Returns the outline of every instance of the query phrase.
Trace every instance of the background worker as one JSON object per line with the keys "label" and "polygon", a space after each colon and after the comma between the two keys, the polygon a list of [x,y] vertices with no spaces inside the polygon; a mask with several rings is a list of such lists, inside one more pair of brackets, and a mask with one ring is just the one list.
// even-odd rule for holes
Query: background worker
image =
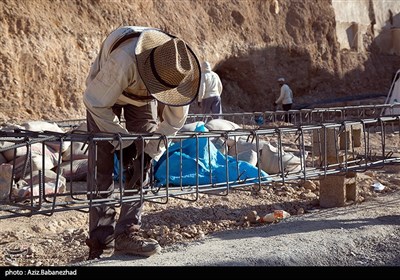
{"label": "background worker", "polygon": [[[201,109],[201,114],[222,114],[222,109],[221,96],[223,88],[220,78],[216,72],[212,71],[209,61],[205,61],[202,65],[202,71],[200,87],[198,98],[198,104]],[[221,116],[218,117],[221,118]]]}
{"label": "background worker", "polygon": [[[293,93],[291,89],[287,83],[285,83],[285,79],[280,77],[277,81],[279,85],[280,89],[280,94],[278,98],[274,103],[274,105],[275,109],[278,104],[281,104],[282,108],[282,110],[287,111],[291,110],[293,103]],[[289,114],[285,114],[285,122],[290,122],[291,120],[290,116]]]}
{"label": "background worker", "polygon": [[[123,26],[111,32],[102,44],[100,51],[90,69],[83,98],[87,111],[88,132],[93,134],[103,132],[112,133],[117,136],[133,133],[155,133],[168,136],[174,135],[185,123],[189,110],[189,104],[196,99],[200,83],[201,69],[195,54],[184,41],[158,29],[132,26]],[[89,259],[111,256],[115,250],[125,253],[139,255],[148,257],[160,251],[161,247],[156,240],[142,238],[139,234],[143,205],[141,201],[123,202],[117,221],[115,205],[91,206],[89,216],[89,238],[85,241],[89,248]],[[113,175],[114,165],[114,150],[122,157],[124,170],[133,164],[133,176],[128,180],[124,190],[140,188],[145,184],[145,179],[151,166],[151,159],[163,154],[164,143],[156,140],[147,141],[142,149],[143,141],[123,141],[121,148],[118,141],[96,141],[96,144],[89,143],[88,178],[88,193],[94,198],[108,198],[113,195],[114,187]],[[157,103],[163,104],[161,121],[157,121]],[[125,120],[124,124],[120,123],[122,113]]]}

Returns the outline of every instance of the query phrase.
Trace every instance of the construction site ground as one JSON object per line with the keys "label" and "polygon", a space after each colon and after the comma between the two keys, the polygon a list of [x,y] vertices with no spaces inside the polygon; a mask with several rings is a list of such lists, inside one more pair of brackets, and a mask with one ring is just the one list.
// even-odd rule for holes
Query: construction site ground
{"label": "construction site ground", "polygon": [[[307,251],[311,255],[317,243],[321,243],[320,236],[324,236],[328,242],[335,240],[335,249],[326,254],[329,259],[320,259],[314,265],[400,265],[399,255],[393,253],[393,248],[399,244],[400,228],[400,202],[399,198],[400,180],[399,176],[400,165],[388,165],[383,168],[370,170],[357,174],[358,201],[348,201],[349,206],[329,209],[329,216],[338,216],[351,212],[368,202],[377,199],[373,207],[364,207],[362,211],[356,211],[348,222],[354,224],[351,228],[351,235],[355,241],[349,241],[347,234],[342,239],[335,229],[340,228],[346,229],[346,222],[334,223],[328,218],[312,222],[313,216],[308,214],[327,210],[320,208],[318,198],[319,190],[318,181],[302,184],[273,185],[260,191],[254,190],[233,190],[226,196],[219,196],[215,194],[201,194],[197,202],[189,202],[171,197],[167,204],[146,203],[144,209],[142,232],[143,236],[156,238],[164,248],[161,254],[166,253],[172,248],[185,248],[185,244],[206,240],[210,234],[232,230],[240,230],[235,233],[239,243],[246,244],[248,229],[262,227],[275,227],[280,223],[260,223],[257,217],[266,215],[276,209],[283,209],[292,215],[286,221],[301,219],[303,225],[301,231],[294,235],[292,229],[287,233],[284,226],[279,232],[285,241],[275,250],[291,252],[289,246],[296,245],[299,252]],[[85,261],[88,255],[88,249],[85,243],[88,232],[88,214],[74,210],[55,213],[51,216],[37,215],[30,217],[23,217],[0,219],[0,266],[59,266],[86,265]],[[358,263],[344,261],[344,257],[362,251],[366,252]],[[254,265],[285,265],[290,264],[278,260],[277,262],[262,261]],[[154,256],[141,261],[140,265],[152,265],[152,260],[156,261],[158,257]],[[203,265],[234,265],[234,260],[229,263],[210,263],[205,260]],[[373,185],[379,181],[385,188],[377,192]],[[273,240],[272,236],[265,235],[262,242],[266,244]],[[307,232],[310,237],[298,239],[300,232]],[[121,260],[138,259],[133,256],[120,256]],[[302,265],[302,263],[292,261],[291,265]],[[164,265],[178,265],[180,264],[165,262]],[[250,250],[245,252],[250,256],[254,253]],[[85,188],[85,182],[81,182],[81,187]]]}
{"label": "construction site ground", "polygon": [[[169,246],[160,254],[147,258],[118,255],[98,261],[80,263],[96,270],[100,266],[105,267],[104,272],[111,267],[119,268],[130,267],[133,271],[143,266],[152,267],[156,266],[163,269],[176,266],[180,268],[189,267],[207,266],[205,272],[216,273],[215,267],[225,267],[229,265],[229,269],[223,268],[219,272],[233,274],[243,267],[251,269],[263,267],[262,271],[271,273],[275,267],[280,275],[288,274],[293,275],[292,267],[306,268],[309,273],[311,267],[329,266],[330,272],[337,273],[349,272],[349,266],[357,268],[358,276],[360,272],[370,273],[372,267],[382,271],[382,266],[389,267],[399,267],[400,263],[399,252],[400,246],[399,221],[400,207],[399,209],[400,191],[393,193],[372,197],[363,203],[339,208],[317,209],[302,215],[296,215],[275,224],[236,230],[224,231],[209,235],[205,239],[194,242]],[[343,272],[338,267],[345,268]]]}

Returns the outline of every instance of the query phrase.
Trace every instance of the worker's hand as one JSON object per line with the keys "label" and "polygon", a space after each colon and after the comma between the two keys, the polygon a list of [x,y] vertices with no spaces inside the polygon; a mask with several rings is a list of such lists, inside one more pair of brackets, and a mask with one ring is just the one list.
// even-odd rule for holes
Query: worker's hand
{"label": "worker's hand", "polygon": [[[151,162],[152,158],[146,153],[145,153],[138,155],[136,159],[132,161],[132,165],[128,167],[127,171],[126,184],[125,188],[128,189],[136,189],[140,190],[141,187],[146,185],[151,182],[150,181]],[[143,154],[143,158],[142,160],[142,156]]]}
{"label": "worker's hand", "polygon": [[[130,165],[131,165],[134,159],[137,155],[137,151],[135,143],[132,143],[132,144],[122,150],[123,162],[123,167],[126,168]],[[116,151],[116,154],[119,161],[120,161],[120,151]]]}

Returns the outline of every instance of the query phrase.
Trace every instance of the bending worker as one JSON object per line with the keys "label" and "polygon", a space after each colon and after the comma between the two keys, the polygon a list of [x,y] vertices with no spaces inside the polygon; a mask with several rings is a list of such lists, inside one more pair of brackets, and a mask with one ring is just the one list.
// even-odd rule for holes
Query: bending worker
{"label": "bending worker", "polygon": [[[151,133],[172,136],[184,125],[189,111],[189,104],[197,98],[200,82],[201,70],[197,57],[184,41],[161,30],[147,27],[123,26],[111,32],[102,44],[100,51],[90,69],[83,98],[87,111],[87,124],[89,133],[111,133],[116,136],[122,135]],[[116,219],[117,212],[114,205],[98,205],[90,207],[89,224],[89,238],[85,241],[89,248],[89,259],[111,256],[115,249],[123,253],[139,255],[148,257],[160,251],[161,247],[156,240],[141,237],[140,232],[143,201],[139,201],[123,202],[118,219]],[[122,141],[121,148],[116,137],[116,141],[98,141],[89,144],[88,179],[88,192],[95,199],[112,197],[114,188],[113,176],[114,164],[114,149],[122,159],[124,170],[133,164],[133,174],[125,186],[125,191],[144,187],[152,159],[161,155],[165,144],[157,140],[148,140]],[[162,122],[157,122],[157,102],[165,105],[162,111]],[[126,122],[121,124],[121,114]]]}

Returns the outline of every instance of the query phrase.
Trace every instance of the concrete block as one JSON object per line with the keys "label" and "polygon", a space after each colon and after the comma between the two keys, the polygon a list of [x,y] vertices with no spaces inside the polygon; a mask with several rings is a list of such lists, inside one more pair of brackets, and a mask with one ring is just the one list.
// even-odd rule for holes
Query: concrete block
{"label": "concrete block", "polygon": [[357,125],[352,125],[351,128],[352,140],[354,147],[361,147],[361,141],[363,133],[363,126],[360,124],[355,124]]}
{"label": "concrete block", "polygon": [[347,148],[348,150],[353,147],[361,147],[361,141],[363,133],[363,128],[362,124],[349,124],[351,125],[346,125],[345,129],[346,130],[341,133],[340,134],[340,149],[345,151],[346,147],[346,142],[347,144]]}
{"label": "concrete block", "polygon": [[340,133],[339,136],[339,146],[340,150],[349,150],[352,144],[352,140],[351,131],[346,129],[346,130]]}
{"label": "concrete block", "polygon": [[326,155],[328,164],[340,163],[344,161],[342,154],[344,150],[350,151],[356,147],[361,147],[363,131],[363,126],[360,124],[351,124],[345,126],[345,129],[341,131],[337,128],[326,128],[326,133],[322,128],[313,132],[313,143],[312,148],[314,156],[319,156],[321,162],[324,162],[325,152],[326,148]]}
{"label": "concrete block", "polygon": [[320,193],[319,202],[321,207],[327,208],[336,207],[340,207],[345,206],[347,202],[352,201],[357,201],[356,173],[350,172],[345,175],[331,175],[324,177],[320,180]]}
{"label": "concrete block", "polygon": [[[325,132],[323,128],[313,131],[313,152],[315,156],[325,156],[325,148],[328,159],[330,157],[335,157],[337,152],[339,149],[339,144],[337,138],[337,132],[335,132],[335,128],[326,128]],[[325,145],[325,141],[326,143],[326,148]],[[325,140],[326,137],[326,142]]]}

